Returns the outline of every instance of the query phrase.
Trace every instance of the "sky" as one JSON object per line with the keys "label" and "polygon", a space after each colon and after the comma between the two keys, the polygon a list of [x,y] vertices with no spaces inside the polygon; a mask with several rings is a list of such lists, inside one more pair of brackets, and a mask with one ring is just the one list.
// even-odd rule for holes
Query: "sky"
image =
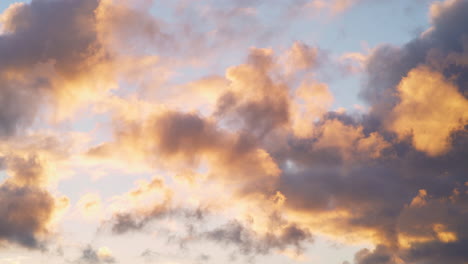
{"label": "sky", "polygon": [[289,0],[42,0],[0,1],[0,264],[151,264],[257,263],[262,264],[468,264],[468,106],[468,0]]}

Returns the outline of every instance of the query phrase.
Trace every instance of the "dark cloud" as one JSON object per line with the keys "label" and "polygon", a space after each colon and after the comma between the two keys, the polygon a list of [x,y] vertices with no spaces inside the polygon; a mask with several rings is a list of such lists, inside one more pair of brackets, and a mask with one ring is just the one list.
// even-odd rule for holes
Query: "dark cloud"
{"label": "dark cloud", "polygon": [[145,213],[129,211],[129,212],[118,213],[112,216],[112,218],[104,225],[109,225],[110,223],[112,233],[120,235],[132,232],[137,232],[142,230],[152,223],[164,219],[183,219],[194,223],[203,222],[203,221],[210,210],[199,208],[195,209],[191,208],[182,208],[173,206],[170,202],[170,200],[166,200],[161,203],[156,205]]}
{"label": "dark cloud", "polygon": [[214,124],[202,118],[196,114],[183,114],[175,112],[170,112],[154,121],[154,133],[159,136],[159,149],[163,155],[173,156],[182,153],[194,157],[201,152],[214,148],[218,145],[221,144],[222,136],[217,130]]}
{"label": "dark cloud", "polygon": [[235,220],[210,231],[202,233],[200,237],[213,241],[213,242],[236,246],[241,254],[245,255],[266,254],[270,253],[274,249],[284,250],[286,247],[292,246],[300,253],[303,249],[303,243],[310,242],[312,239],[311,235],[308,230],[305,230],[293,224],[291,224],[281,229],[279,234],[269,233],[263,234],[256,234],[254,231]]}
{"label": "dark cloud", "polygon": [[121,234],[133,231],[138,231],[142,229],[149,223],[156,220],[167,216],[172,213],[171,210],[163,205],[164,206],[158,206],[152,209],[150,213],[143,215],[127,213],[120,213],[113,216],[112,223],[112,232],[117,234]]}
{"label": "dark cloud", "polygon": [[[117,120],[116,129],[116,141],[101,145],[91,149],[88,153],[91,156],[105,158],[111,155],[129,155],[121,152],[130,149],[132,153],[142,153],[156,164],[169,167],[176,170],[190,166],[197,166],[201,161],[210,163],[210,177],[217,180],[228,182],[234,182],[240,187],[235,190],[240,193],[259,192],[269,190],[271,183],[263,179],[277,177],[279,171],[276,165],[269,155],[260,149],[253,136],[242,132],[233,132],[219,127],[217,123],[208,118],[204,118],[198,114],[172,111],[165,111],[161,113],[156,113],[142,122],[137,120],[133,121]],[[245,183],[238,179],[248,179]]]}
{"label": "dark cloud", "polygon": [[145,208],[144,212],[133,211],[121,212],[115,214],[106,224],[110,224],[112,232],[116,234],[123,234],[129,232],[141,230],[151,222],[166,217],[170,217],[178,213],[183,213],[172,205],[172,190],[166,187],[163,181],[155,177],[147,186],[143,186],[135,189],[126,194],[127,197],[134,198],[150,193],[160,193],[163,197],[153,202],[152,207]]}
{"label": "dark cloud", "polygon": [[146,262],[150,263],[152,262],[159,257],[160,257],[160,254],[157,252],[150,249],[145,249],[140,255],[140,257],[144,259]]}
{"label": "dark cloud", "polygon": [[7,177],[0,182],[0,244],[15,244],[28,248],[45,250],[48,243],[53,234],[49,229],[49,225],[56,212],[68,205],[68,199],[55,197],[43,187],[48,185],[52,177],[51,172],[52,164],[59,159],[65,157],[64,145],[56,138],[48,135],[35,134],[28,137],[11,137],[9,141],[5,142],[0,141],[0,170],[5,171]]}
{"label": "dark cloud", "polygon": [[378,245],[375,250],[371,251],[367,249],[363,249],[356,253],[355,258],[355,264],[395,264],[397,263],[394,259],[392,251],[385,247],[386,246]]}
{"label": "dark cloud", "polygon": [[[466,38],[468,34],[468,30],[464,25],[468,23],[468,19],[466,15],[468,11],[468,2],[463,0],[447,2],[438,4],[436,14],[431,14],[432,20],[432,27],[420,36],[401,47],[397,47],[388,45],[383,45],[373,52],[367,63],[368,82],[362,92],[363,98],[370,102],[373,107],[373,111],[371,117],[377,116],[376,119],[382,121],[385,116],[395,105],[398,101],[395,91],[397,86],[403,77],[405,77],[411,69],[415,68],[419,65],[423,64],[442,72],[448,78],[454,78],[457,84],[459,91],[467,97],[466,90],[468,78],[468,64],[462,60],[466,55],[467,49]],[[458,57],[458,61],[453,58]]]}
{"label": "dark cloud", "polygon": [[0,36],[0,54],[2,70],[11,69],[21,69],[28,68],[38,63],[43,63],[53,60],[57,70],[67,75],[73,75],[80,71],[83,66],[80,62],[92,55],[95,47],[97,37],[94,25],[95,21],[93,11],[98,5],[98,1],[94,0],[76,1],[47,1],[35,0],[28,4],[20,5],[7,23],[7,33]]}
{"label": "dark cloud", "polygon": [[[430,241],[439,239],[434,234],[434,225],[443,224],[446,229],[456,234],[461,244],[466,238],[466,212],[461,208],[466,207],[465,181],[468,167],[462,160],[466,155],[467,133],[459,132],[455,138],[454,148],[443,157],[433,158],[414,150],[405,143],[388,146],[379,157],[368,160],[360,160],[355,157],[349,162],[343,157],[338,148],[330,148],[326,150],[317,149],[315,140],[299,140],[290,144],[289,152],[276,157],[282,165],[288,163],[293,166],[283,166],[283,172],[278,188],[287,197],[286,205],[296,210],[314,215],[317,223],[312,229],[330,225],[334,226],[330,232],[338,236],[347,236],[362,231],[364,236],[370,235],[375,240],[385,243],[391,252],[402,258],[406,254],[404,249],[398,250],[402,236],[419,237],[427,237]],[[431,198],[422,208],[409,206],[418,194],[421,189],[426,190]],[[332,218],[326,217],[321,221],[320,215],[330,213],[348,211],[348,216],[338,215]],[[426,243],[411,244],[415,250]]]}
{"label": "dark cloud", "polygon": [[7,19],[4,23],[4,34],[0,34],[0,136],[11,136],[32,123],[46,100],[69,93],[77,93],[77,91],[71,91],[63,92],[64,87],[56,87],[54,80],[59,80],[75,81],[80,74],[88,72],[94,65],[106,60],[108,55],[104,53],[98,41],[93,10],[98,6],[98,1],[94,0],[76,1],[45,1],[35,0],[30,3],[13,5],[5,11]]}
{"label": "dark cloud", "polygon": [[87,246],[87,247],[83,249],[81,253],[81,257],[74,262],[74,263],[81,264],[97,264],[112,263],[116,263],[116,261],[114,257],[110,255],[101,253],[95,249],[90,245]]}
{"label": "dark cloud", "polygon": [[1,85],[0,94],[0,136],[3,137],[15,134],[18,131],[32,123],[35,115],[38,110],[40,102],[37,91],[20,91],[22,83],[14,83],[6,81],[0,76],[0,87]]}
{"label": "dark cloud", "polygon": [[5,183],[0,186],[0,242],[5,242],[14,243],[28,248],[35,249],[40,248],[44,249],[45,243],[44,239],[48,233],[47,225],[55,209],[55,199],[47,192],[37,188],[28,186],[20,187],[11,184]]}
{"label": "dark cloud", "polygon": [[[371,231],[373,239],[384,243],[373,251],[363,250],[356,255],[355,263],[398,263],[399,258],[408,263],[464,263],[467,255],[459,249],[467,246],[466,205],[466,174],[468,166],[464,160],[468,153],[468,134],[463,116],[461,129],[450,130],[450,150],[437,156],[424,153],[407,140],[398,140],[396,135],[387,129],[388,120],[402,99],[397,87],[411,71],[423,65],[435,73],[441,73],[456,86],[458,92],[466,98],[467,77],[466,50],[468,1],[458,0],[438,4],[432,10],[432,28],[401,48],[387,45],[379,47],[368,60],[367,68],[368,80],[362,95],[372,106],[370,114],[358,117],[329,114],[317,123],[318,127],[327,126],[327,120],[337,120],[346,126],[357,127],[362,126],[365,137],[378,132],[389,144],[382,151],[380,156],[362,160],[353,155],[351,161],[344,157],[341,146],[329,144],[327,149],[320,148],[320,133],[309,139],[290,139],[288,151],[273,156],[282,164],[291,164],[282,166],[284,171],[278,188],[287,198],[287,205],[300,211],[309,213],[319,219],[321,214],[344,211],[350,214],[319,223],[315,228],[320,228],[320,223],[334,225],[333,232],[338,236],[346,236],[350,230],[367,232]],[[428,108],[428,113],[434,113],[437,105]],[[447,117],[453,108],[446,108]],[[441,85],[437,89],[447,89]]]}

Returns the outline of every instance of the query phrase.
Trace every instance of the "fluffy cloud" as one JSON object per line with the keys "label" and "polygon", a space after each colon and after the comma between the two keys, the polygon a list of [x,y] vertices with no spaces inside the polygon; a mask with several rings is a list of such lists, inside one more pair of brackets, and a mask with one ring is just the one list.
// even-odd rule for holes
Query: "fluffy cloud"
{"label": "fluffy cloud", "polygon": [[110,55],[105,53],[98,42],[93,11],[98,5],[98,1],[88,0],[79,2],[67,1],[33,1],[29,4],[16,4],[7,9],[2,16],[4,34],[0,35],[0,46],[1,70],[0,81],[2,85],[1,124],[1,136],[7,136],[13,134],[19,129],[31,124],[39,111],[43,109],[42,104],[51,100],[57,107],[56,118],[62,118],[67,115],[71,107],[84,98],[90,99],[90,95],[97,91],[109,89],[107,75],[108,67],[105,63]]}
{"label": "fluffy cloud", "polygon": [[52,228],[59,215],[68,205],[68,197],[56,197],[46,189],[51,184],[57,181],[59,176],[56,172],[59,164],[67,154],[63,143],[52,136],[36,134],[25,137],[12,137],[6,142],[0,140],[0,169],[5,170],[7,176],[0,184],[0,209],[1,213],[0,220],[0,242],[6,245],[15,244],[34,249],[45,249],[49,238],[53,235]]}
{"label": "fluffy cloud", "polygon": [[393,110],[393,120],[389,122],[390,129],[396,132],[401,138],[407,136],[412,136],[412,142],[415,148],[434,156],[442,154],[450,149],[451,145],[451,141],[450,137],[452,132],[463,129],[465,124],[468,124],[468,101],[463,95],[459,93],[456,86],[445,79],[440,73],[432,71],[426,68],[417,68],[410,71],[407,77],[402,80],[398,87],[400,102]]}
{"label": "fluffy cloud", "polygon": [[15,243],[31,248],[40,248],[44,246],[41,237],[46,237],[48,230],[47,225],[51,218],[55,207],[55,203],[54,199],[49,193],[34,187],[20,187],[7,183],[0,185],[0,200],[1,204],[0,209],[1,214],[0,221],[0,241],[5,242],[5,241]]}
{"label": "fluffy cloud", "polygon": [[[245,189],[256,190],[252,187],[268,189],[269,181],[264,180],[279,176],[280,170],[267,152],[255,145],[250,137],[241,133],[232,133],[219,128],[215,123],[194,113],[184,113],[169,111],[164,111],[160,113],[156,113],[141,123],[137,120],[117,122],[116,141],[97,146],[89,151],[90,157],[105,158],[113,155],[122,156],[132,155],[136,157],[141,157],[146,162],[150,162],[157,167],[163,167],[167,166],[174,169],[195,168],[200,164],[207,161],[213,179],[218,179],[238,185]],[[250,180],[246,183],[240,175],[246,176],[250,174]]]}
{"label": "fluffy cloud", "polygon": [[[303,82],[297,87],[289,78],[288,69],[278,65],[283,57],[277,57],[272,49],[252,48],[244,64],[227,68],[225,79],[227,83],[226,92],[220,93],[215,112],[210,116],[193,113],[175,112],[163,108],[159,113],[131,116],[125,115],[115,118],[116,129],[114,142],[106,143],[90,150],[89,155],[104,158],[120,152],[131,153],[154,164],[159,163],[172,169],[198,169],[201,163],[209,178],[235,184],[229,188],[237,193],[233,198],[239,199],[238,193],[246,195],[247,199],[257,199],[259,194],[269,197],[278,190],[286,198],[279,214],[287,220],[306,228],[347,242],[370,241],[380,245],[375,252],[363,251],[356,256],[356,262],[365,263],[378,259],[383,263],[404,259],[418,261],[414,251],[421,247],[464,242],[464,232],[445,218],[427,218],[426,228],[418,233],[418,225],[412,219],[424,203],[423,193],[428,193],[444,208],[452,206],[460,219],[464,218],[461,207],[441,202],[453,196],[452,191],[464,182],[463,177],[466,166],[461,161],[465,153],[466,133],[464,133],[466,101],[457,78],[444,69],[449,66],[453,56],[438,62],[437,52],[428,53],[427,66],[418,66],[420,62],[402,71],[415,54],[403,51],[414,43],[401,48],[380,47],[366,59],[369,82],[363,93],[372,105],[371,112],[360,117],[329,111],[334,98],[326,85],[312,80]],[[317,59],[316,50],[296,43],[285,56],[297,61],[300,67],[292,71],[303,71],[314,67]],[[139,230],[147,222],[137,220],[131,215],[120,215],[117,222]],[[232,231],[220,229],[220,236],[210,237],[234,245]],[[437,22],[432,30],[413,42],[418,43],[437,31]],[[384,54],[391,59],[382,60]],[[243,244],[256,244],[249,240]]]}
{"label": "fluffy cloud", "polygon": [[[78,200],[77,207],[84,216],[101,220],[114,236],[153,228],[151,223],[168,220],[181,221],[168,238],[185,247],[199,241],[233,247],[235,252],[250,256],[293,251],[299,255],[317,233],[345,243],[371,242],[377,247],[356,252],[355,264],[444,263],[455,264],[464,263],[468,236],[466,224],[468,153],[467,47],[468,1],[451,0],[431,5],[431,29],[401,47],[382,45],[366,56],[350,53],[342,58],[357,61],[360,72],[364,67],[367,80],[361,94],[370,106],[370,112],[357,115],[331,111],[335,100],[328,85],[315,75],[323,60],[320,48],[297,41],[277,55],[274,48],[250,48],[245,62],[205,76],[196,76],[194,81],[177,81],[161,88],[170,70],[159,72],[160,63],[192,65],[193,54],[202,57],[215,47],[228,51],[226,42],[238,40],[245,29],[249,35],[257,29],[256,7],[263,1],[243,1],[228,5],[227,10],[199,9],[191,16],[181,7],[176,13],[182,21],[180,25],[170,25],[151,16],[152,1],[96,0],[72,1],[33,0],[28,4],[13,4],[1,15],[2,31],[0,38],[0,167],[7,175],[0,185],[0,243],[45,249],[55,214],[67,204],[68,199],[54,197],[51,185],[64,174],[57,164],[69,157],[70,147],[49,138],[31,136],[30,129],[50,115],[59,120],[74,114],[78,108],[96,102],[96,113],[104,116],[106,128],[98,131],[92,146],[72,161],[106,164],[114,168],[164,174],[147,180],[137,181],[137,187],[122,194],[106,197],[99,193],[88,193]],[[114,263],[115,259],[109,249],[87,246],[76,263]],[[340,13],[359,1],[298,1],[293,4]],[[158,95],[156,101],[138,94],[132,85],[149,89]],[[200,13],[211,15],[202,29],[193,27]],[[128,86],[111,95],[112,90],[123,83]],[[221,22],[226,22],[210,32],[210,24]],[[192,7],[190,3],[181,1],[181,6]],[[239,18],[255,23],[247,30],[249,24]]]}

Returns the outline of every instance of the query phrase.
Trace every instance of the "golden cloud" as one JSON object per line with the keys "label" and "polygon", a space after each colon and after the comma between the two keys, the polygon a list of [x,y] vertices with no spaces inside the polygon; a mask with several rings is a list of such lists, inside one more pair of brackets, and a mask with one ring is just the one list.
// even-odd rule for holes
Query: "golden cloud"
{"label": "golden cloud", "polygon": [[412,144],[416,149],[424,152],[431,156],[435,156],[442,155],[451,149],[451,134],[456,131],[463,129],[468,122],[468,100],[461,95],[455,85],[441,74],[433,71],[426,67],[420,67],[412,70],[401,82],[398,87],[399,96],[401,101],[394,109],[388,125],[389,129],[397,133],[400,139],[411,137]]}

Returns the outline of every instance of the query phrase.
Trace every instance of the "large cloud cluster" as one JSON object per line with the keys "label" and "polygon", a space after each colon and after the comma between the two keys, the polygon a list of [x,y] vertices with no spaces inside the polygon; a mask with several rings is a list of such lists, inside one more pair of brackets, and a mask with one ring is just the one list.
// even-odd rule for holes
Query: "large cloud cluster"
{"label": "large cloud cluster", "polygon": [[[382,46],[375,50],[367,60],[368,83],[362,93],[371,105],[370,113],[355,117],[342,112],[327,112],[333,99],[326,86],[310,78],[296,88],[291,79],[291,69],[280,64],[281,59],[269,49],[252,48],[245,64],[228,68],[225,77],[228,84],[225,92],[221,94],[211,116],[165,110],[145,120],[116,118],[116,141],[93,148],[89,155],[104,157],[126,149],[151,160],[153,164],[170,161],[174,164],[187,164],[196,169],[201,164],[208,167],[208,174],[215,179],[234,183],[230,188],[236,190],[232,200],[247,194],[260,193],[269,198],[277,191],[286,197],[280,214],[287,215],[288,220],[311,231],[334,236],[349,242],[367,240],[380,245],[375,252],[361,251],[356,257],[356,263],[369,263],[375,254],[387,254],[383,263],[401,259],[415,264],[430,258],[427,248],[440,259],[446,258],[450,263],[462,263],[465,253],[455,250],[466,245],[466,176],[467,166],[463,160],[467,153],[467,136],[466,132],[468,101],[464,92],[466,65],[455,54],[464,57],[464,27],[459,26],[468,8],[466,1],[450,1],[443,4],[435,4],[432,9],[432,28],[404,47]],[[304,60],[295,71],[311,70],[316,63],[317,51],[303,44],[296,43],[286,55],[294,59]],[[207,237],[220,242],[231,243],[233,239],[230,231],[220,229]],[[446,247],[454,250],[447,253]]]}
{"label": "large cloud cluster", "polygon": [[[331,111],[334,98],[327,85],[318,80],[314,71],[321,66],[322,50],[297,41],[290,49],[279,55],[273,49],[251,48],[244,63],[226,68],[224,76],[214,75],[177,87],[179,104],[201,105],[200,109],[188,111],[185,105],[125,98],[107,94],[121,82],[137,86],[153,78],[155,65],[160,57],[147,55],[157,50],[168,57],[174,53],[197,49],[203,40],[185,24],[186,36],[178,36],[173,28],[157,20],[145,10],[151,7],[151,1],[141,1],[134,5],[130,1],[92,0],[34,0],[27,4],[13,4],[1,15],[2,31],[0,38],[0,166],[9,176],[0,184],[0,242],[17,244],[30,248],[43,248],[55,213],[68,202],[65,198],[56,199],[47,188],[54,175],[53,162],[68,155],[54,140],[35,139],[35,144],[17,143],[32,137],[27,128],[51,114],[57,119],[71,116],[82,103],[98,102],[101,112],[112,115],[112,139],[100,142],[86,151],[82,159],[100,162],[115,161],[165,172],[168,182],[157,177],[120,196],[115,196],[111,207],[117,208],[106,222],[114,235],[143,230],[156,221],[169,218],[195,222],[187,225],[188,237],[176,236],[181,242],[208,241],[223,245],[233,245],[244,255],[267,254],[293,248],[299,255],[315,234],[322,234],[346,243],[371,242],[377,246],[374,250],[363,249],[355,254],[355,264],[438,263],[461,264],[466,262],[468,242],[468,162],[468,89],[468,0],[450,0],[433,4],[430,11],[432,27],[402,47],[380,45],[365,59],[366,79],[361,95],[370,107],[369,112],[358,115],[339,110]],[[116,259],[105,249],[99,251],[86,247],[77,263],[112,263]],[[297,1],[297,3],[340,12],[359,1]],[[227,17],[234,19],[238,11],[250,17],[249,5],[258,1],[242,1],[233,7],[236,12]],[[229,221],[214,227],[203,226],[203,220],[221,214]],[[182,173],[191,187],[179,192],[175,183]],[[227,23],[219,39],[233,30]],[[208,185],[210,191],[195,192]],[[185,43],[176,37],[194,39]]]}

